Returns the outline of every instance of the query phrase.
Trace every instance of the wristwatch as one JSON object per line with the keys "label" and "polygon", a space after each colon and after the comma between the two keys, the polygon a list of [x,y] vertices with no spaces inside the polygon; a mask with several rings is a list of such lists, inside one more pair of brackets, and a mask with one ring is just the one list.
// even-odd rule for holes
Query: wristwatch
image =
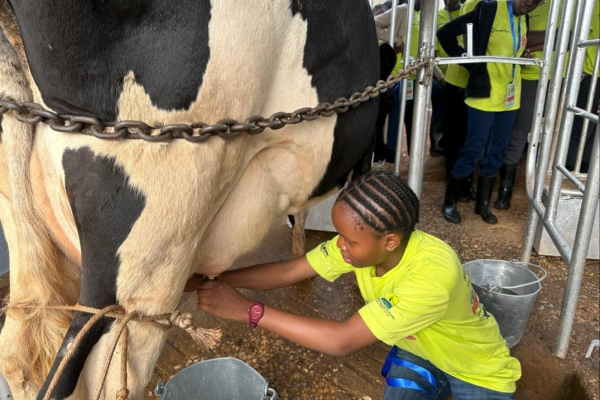
{"label": "wristwatch", "polygon": [[248,309],[249,325],[255,328],[262,317],[264,313],[264,304],[257,302],[256,302]]}

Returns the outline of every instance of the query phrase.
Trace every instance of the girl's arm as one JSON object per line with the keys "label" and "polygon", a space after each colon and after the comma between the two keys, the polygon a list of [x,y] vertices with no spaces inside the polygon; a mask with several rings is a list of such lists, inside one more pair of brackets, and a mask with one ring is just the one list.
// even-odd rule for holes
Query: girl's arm
{"label": "girl's arm", "polygon": [[[279,288],[289,286],[318,275],[308,262],[306,256],[302,256],[291,260],[257,265],[249,267],[226,271],[218,276],[218,281],[226,283],[235,288],[242,288],[260,290],[266,290]],[[184,291],[194,291],[201,285],[204,280],[201,275],[194,275],[187,283]]]}
{"label": "girl's arm", "polygon": [[[257,324],[262,328],[266,329],[302,346],[331,355],[338,356],[347,355],[378,341],[357,312],[347,320],[342,322],[319,318],[302,316],[278,310],[265,305],[263,315]],[[207,281],[198,289],[199,309],[221,317],[238,321],[244,323],[248,323],[248,310],[254,302],[246,298],[226,283],[219,281]]]}

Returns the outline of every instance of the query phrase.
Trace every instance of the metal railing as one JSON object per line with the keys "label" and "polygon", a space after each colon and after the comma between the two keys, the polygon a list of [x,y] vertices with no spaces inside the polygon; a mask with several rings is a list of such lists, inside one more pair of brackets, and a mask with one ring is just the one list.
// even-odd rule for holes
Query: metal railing
{"label": "metal railing", "polygon": [[[523,262],[529,261],[538,224],[541,223],[568,267],[568,275],[559,323],[559,331],[554,350],[554,354],[562,358],[566,356],[574,321],[577,303],[596,213],[600,186],[599,181],[599,145],[598,116],[592,112],[593,102],[598,73],[600,51],[596,56],[586,109],[575,106],[579,92],[586,46],[598,46],[599,40],[588,40],[588,34],[593,16],[594,1],[567,0],[563,3],[562,24],[559,30],[553,71],[557,71],[552,78],[547,96],[544,127],[540,142],[541,118],[534,119],[528,152],[527,173],[527,189],[530,205],[522,257]],[[565,189],[561,186],[566,177],[583,196],[573,246],[569,244],[556,221],[560,196],[566,194],[572,194],[574,190]],[[582,130],[574,172],[569,171],[565,166],[574,117],[584,118]],[[587,176],[579,173],[590,120],[597,124]],[[553,33],[560,2],[555,0],[551,5],[550,22],[544,49],[545,58],[550,58],[554,41],[547,38]],[[537,110],[543,110],[546,93],[539,86],[536,100]],[[571,41],[567,73],[563,83],[562,75],[568,42]],[[574,13],[575,17],[572,33],[567,29],[570,25]],[[540,84],[547,80],[547,71],[540,79]],[[546,185],[547,174],[551,173],[550,184]],[[546,191],[546,200],[541,198]],[[550,159],[553,165],[549,170]],[[551,154],[553,146],[556,150]]]}

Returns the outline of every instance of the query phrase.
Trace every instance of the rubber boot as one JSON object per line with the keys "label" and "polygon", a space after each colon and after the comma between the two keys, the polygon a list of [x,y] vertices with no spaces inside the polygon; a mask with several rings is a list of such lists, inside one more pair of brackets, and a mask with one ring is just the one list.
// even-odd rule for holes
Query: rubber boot
{"label": "rubber boot", "polygon": [[497,224],[498,220],[495,215],[490,212],[489,207],[492,192],[495,179],[495,176],[491,177],[487,177],[479,176],[478,181],[476,195],[476,203],[474,211],[476,215],[480,215],[483,221],[490,224]]}
{"label": "rubber boot", "polygon": [[449,178],[446,190],[444,203],[442,207],[442,214],[445,219],[449,222],[453,223],[460,224],[462,220],[460,215],[457,209],[456,199],[462,183],[463,179],[456,178],[452,173]]}
{"label": "rubber boot", "polygon": [[500,184],[498,193],[498,197],[494,204],[494,207],[499,210],[506,210],[510,209],[511,204],[511,200],[513,189],[517,166],[517,164],[504,164],[500,170]]}
{"label": "rubber boot", "polygon": [[431,121],[430,132],[430,157],[436,157],[444,155],[444,152],[442,148],[440,148],[439,143],[443,135],[443,118],[440,116],[434,116]]}
{"label": "rubber boot", "polygon": [[473,178],[473,173],[470,176],[462,181],[462,184],[458,194],[457,199],[460,202],[468,202],[476,199],[476,193],[472,186]]}

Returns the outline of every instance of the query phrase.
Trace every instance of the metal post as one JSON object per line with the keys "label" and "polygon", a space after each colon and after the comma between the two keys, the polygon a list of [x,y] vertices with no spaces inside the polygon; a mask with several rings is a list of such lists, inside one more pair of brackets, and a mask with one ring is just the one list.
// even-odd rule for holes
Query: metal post
{"label": "metal post", "polygon": [[594,225],[595,215],[598,204],[598,195],[600,188],[600,152],[599,147],[600,125],[597,125],[586,186],[577,228],[577,239],[574,245],[560,318],[559,332],[554,350],[555,355],[562,358],[566,356],[572,331],[583,274],[592,231]]}
{"label": "metal post", "polygon": [[[400,173],[402,150],[403,131],[405,115],[407,88],[407,83],[408,79],[403,79],[400,94],[400,111],[399,120],[397,128],[397,137],[395,158],[394,165],[394,172],[398,177]],[[404,44],[403,67],[406,68],[410,61],[410,55],[412,35],[412,26],[414,15],[414,6],[415,0],[408,0],[408,15],[406,39]]]}
{"label": "metal post", "polygon": [[393,4],[392,9],[392,16],[390,25],[389,30],[389,43],[392,48],[394,48],[394,42],[396,30],[397,9],[397,8],[396,4]]}
{"label": "metal post", "polygon": [[[431,87],[433,76],[432,72],[433,66],[426,69],[420,69],[418,72],[418,77],[415,83],[416,88],[415,93],[413,116],[412,138],[410,152],[408,184],[419,198],[422,191],[423,171],[424,167],[427,132],[427,114],[421,111],[426,109],[430,101]],[[437,2],[423,1],[421,4],[421,14],[419,36],[419,41],[420,47],[419,58],[433,57],[435,49],[433,45],[435,41],[435,25],[437,14]]]}
{"label": "metal post", "polygon": [[[581,81],[574,76],[582,70],[585,53],[585,49],[578,46],[578,42],[587,39],[594,5],[594,1],[586,1],[578,3],[574,34],[578,37],[573,38],[571,48],[571,58],[569,68],[571,73],[567,75],[567,88],[564,102],[567,107],[563,107],[557,146],[553,165],[555,169],[558,164],[563,165],[568,152],[570,132],[574,118],[574,114],[568,110],[568,106],[573,106],[576,102]],[[553,173],[548,191],[548,196],[546,204],[546,213],[543,219],[555,221],[562,182],[562,174],[557,173]]]}
{"label": "metal post", "polygon": [[[531,203],[528,213],[527,225],[521,259],[522,262],[529,262],[535,234],[537,228],[539,217],[532,204],[541,200],[545,182],[546,172],[552,141],[551,133],[554,129],[562,83],[562,71],[564,67],[565,58],[569,41],[569,27],[571,22],[575,0],[566,0],[562,11],[563,17],[558,33],[556,50],[553,65],[551,63],[556,33],[556,28],[561,1],[552,0],[548,21],[543,52],[544,56],[536,98],[536,104],[529,142],[526,166],[526,187],[528,196]],[[541,126],[549,72],[552,67],[554,72],[548,90],[548,96],[545,109],[544,128],[540,130]],[[540,144],[540,134],[542,138]]]}

